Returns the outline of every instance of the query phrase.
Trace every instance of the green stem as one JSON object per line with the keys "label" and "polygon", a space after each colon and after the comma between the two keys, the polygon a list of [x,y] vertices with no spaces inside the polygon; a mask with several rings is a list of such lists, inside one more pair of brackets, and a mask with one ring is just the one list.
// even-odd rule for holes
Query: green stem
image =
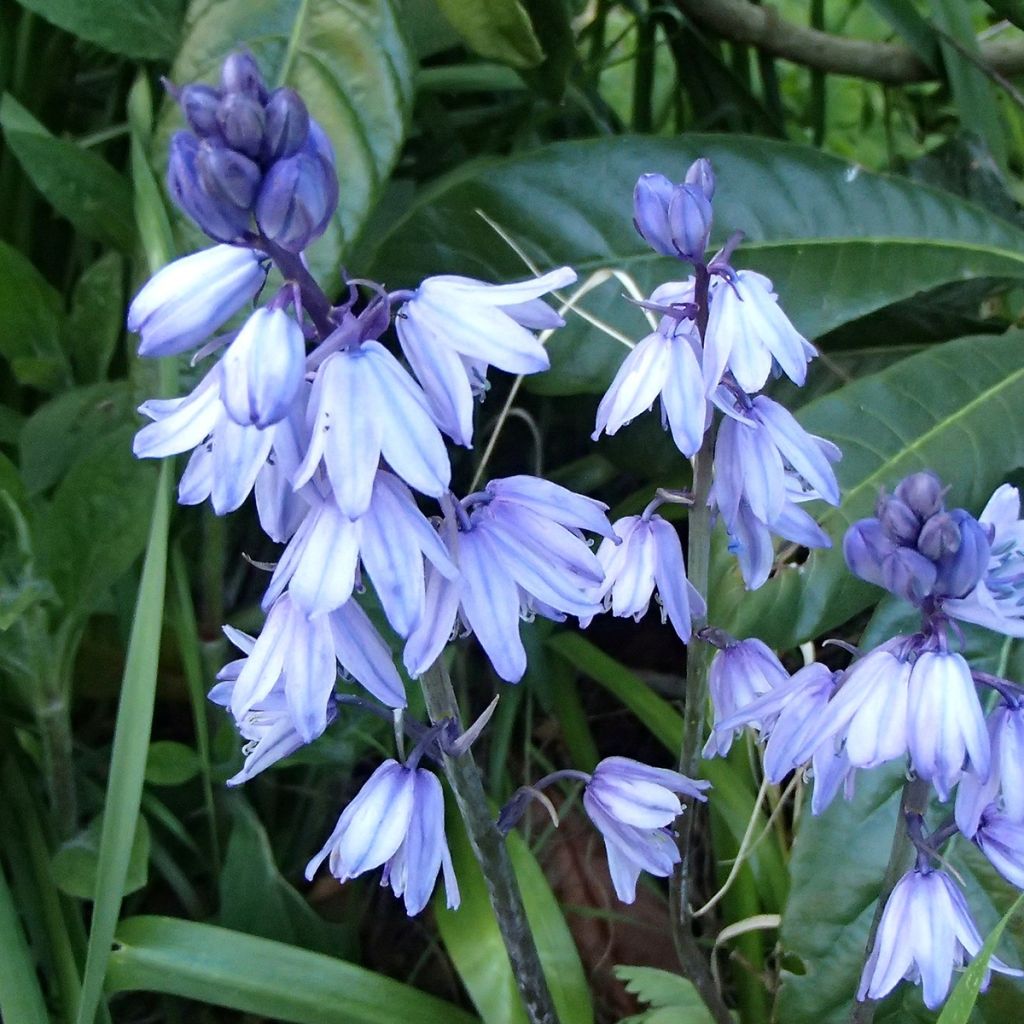
{"label": "green stem", "polygon": [[[928,783],[920,778],[905,783],[902,793],[899,812],[894,832],[893,841],[878,900],[868,935],[865,951],[865,963],[872,952],[877,932],[885,905],[891,892],[906,870],[912,845],[906,826],[907,814],[923,814],[927,808],[929,789]],[[851,1024],[872,1024],[878,1004],[875,1000],[855,1001],[849,1020]]]}
{"label": "green stem", "polygon": [[[484,874],[491,903],[530,1024],[557,1024],[558,1018],[527,919],[521,896],[502,836],[497,830],[483,786],[480,772],[469,750],[457,757],[444,756],[444,769],[466,827],[472,848]],[[461,723],[459,708],[447,669],[440,659],[420,678],[430,722],[436,724],[449,720]]]}
{"label": "green stem", "polygon": [[41,736],[44,771],[51,808],[52,818],[58,838],[62,840],[70,838],[75,832],[78,814],[73,759],[73,740],[70,719],[70,710],[65,692],[58,689],[43,693],[36,712]]}

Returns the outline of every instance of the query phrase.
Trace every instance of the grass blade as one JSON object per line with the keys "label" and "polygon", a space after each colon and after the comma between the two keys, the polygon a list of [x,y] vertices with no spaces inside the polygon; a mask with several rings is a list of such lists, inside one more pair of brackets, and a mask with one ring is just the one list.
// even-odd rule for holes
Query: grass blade
{"label": "grass blade", "polygon": [[50,1024],[42,993],[39,986],[31,954],[15,908],[11,892],[2,870],[0,870],[0,947],[3,951],[0,961],[0,1018],[21,1024]]}

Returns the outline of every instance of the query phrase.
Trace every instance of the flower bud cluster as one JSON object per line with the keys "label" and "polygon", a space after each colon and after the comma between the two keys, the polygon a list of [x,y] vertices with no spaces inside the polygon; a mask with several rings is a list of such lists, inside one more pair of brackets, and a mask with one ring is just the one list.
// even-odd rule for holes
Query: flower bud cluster
{"label": "flower bud cluster", "polygon": [[195,83],[174,91],[190,130],[177,132],[171,139],[167,177],[169,190],[176,203],[213,239],[231,244],[246,241],[258,236],[294,254],[302,251],[325,230],[338,202],[338,187],[333,150],[321,127],[312,119],[301,97],[288,86],[269,91],[251,54],[242,52],[230,55],[223,65],[220,88]]}

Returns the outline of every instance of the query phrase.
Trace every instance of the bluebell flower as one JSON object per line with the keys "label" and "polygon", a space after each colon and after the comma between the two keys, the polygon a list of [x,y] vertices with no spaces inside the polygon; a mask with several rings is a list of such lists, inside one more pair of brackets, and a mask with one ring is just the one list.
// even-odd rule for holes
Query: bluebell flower
{"label": "bluebell flower", "polygon": [[909,685],[908,718],[908,743],[912,766],[919,776],[931,782],[942,800],[946,800],[962,775],[965,758],[969,756],[973,769],[981,779],[987,779],[990,768],[990,744],[982,710],[968,664],[959,653],[937,650],[920,653],[911,670]]}
{"label": "bluebell flower", "polygon": [[[685,456],[691,457],[699,450],[710,419],[702,382],[700,340],[693,322],[673,315],[663,315],[657,329],[638,342],[623,362],[599,405],[592,439],[597,440],[603,430],[610,436],[645,411],[660,397],[664,422],[668,425],[676,445]],[[692,300],[692,284],[671,283],[660,287],[650,296],[653,306],[670,308]]]}
{"label": "bluebell flower", "polygon": [[304,384],[286,417],[272,428],[274,433],[270,456],[257,475],[254,488],[258,517],[262,530],[276,543],[285,544],[294,534],[311,508],[311,500],[316,496],[315,486],[311,484],[296,491],[292,485],[292,479],[304,454],[307,443],[305,416],[308,399],[308,385]]}
{"label": "bluebell flower", "polygon": [[425,279],[398,311],[396,325],[400,345],[424,391],[437,424],[457,443],[470,447],[473,441],[473,395],[484,385],[489,364],[514,374],[533,374],[549,368],[548,354],[533,332],[561,327],[564,320],[540,299],[542,295],[575,282],[577,274],[565,266],[537,278],[511,284],[495,285],[464,277],[438,276]]}
{"label": "bluebell flower", "polygon": [[971,839],[1004,878],[1019,889],[1024,889],[1024,822],[1013,820],[999,811],[995,805],[990,805],[980,816],[978,826]]}
{"label": "bluebell flower", "polygon": [[1020,514],[1020,495],[1016,488],[1004,483],[993,494],[979,518],[980,525],[992,533],[989,558],[980,580],[972,591],[960,599],[946,600],[943,604],[944,611],[956,618],[978,624],[1009,636],[1024,637],[1024,526]]}
{"label": "bluebell flower", "polygon": [[343,514],[330,494],[310,499],[311,507],[279,561],[263,602],[267,608],[287,587],[293,601],[310,617],[334,610],[348,601],[357,583],[359,562],[369,575],[388,621],[399,635],[406,637],[419,621],[424,611],[424,557],[443,575],[452,579],[458,574],[434,528],[420,512],[409,489],[395,475],[379,469],[375,477],[370,504],[365,514],[353,520]]}
{"label": "bluebell flower", "polygon": [[958,827],[965,836],[972,837],[976,831],[982,815],[991,804],[1009,821],[1024,825],[1024,707],[1001,700],[988,716],[987,727],[991,756],[987,775],[978,772],[971,762],[958,784],[955,812]]}
{"label": "bluebell flower", "polygon": [[811,804],[812,814],[816,816],[823,814],[841,790],[847,800],[853,799],[856,770],[850,763],[843,748],[839,748],[830,740],[824,740],[812,754],[811,773],[813,777],[813,786]]}
{"label": "bluebell flower", "polygon": [[762,390],[777,365],[798,387],[805,383],[807,364],[818,352],[794,327],[778,304],[778,298],[769,279],[753,271],[741,270],[728,279],[716,278],[712,284],[709,302],[709,319],[704,341],[703,373],[706,390],[710,394],[718,387],[727,370],[744,391],[752,393]]}
{"label": "bluebell flower", "polygon": [[[660,254],[699,263],[703,262],[709,239],[712,222],[711,196],[714,190],[714,179],[708,161],[702,160],[699,172],[691,168],[686,182],[674,184],[662,174],[650,173],[641,175],[634,189],[634,225],[643,239]],[[697,180],[689,180],[690,175]]]}
{"label": "bluebell flower", "polygon": [[296,729],[306,743],[324,731],[336,684],[338,664],[378,699],[392,707],[405,707],[404,688],[392,662],[389,650],[359,606],[352,601],[331,614],[309,619],[285,592],[270,609],[262,631],[238,671],[232,694],[231,711],[239,721],[277,689],[283,694]]}
{"label": "bluebell flower", "polygon": [[656,588],[663,622],[668,619],[683,643],[690,641],[692,618],[703,616],[706,610],[703,598],[687,579],[681,542],[675,527],[655,513],[621,518],[612,525],[617,539],[605,538],[599,547],[597,557],[603,569],[603,580],[595,591],[595,598],[616,617],[632,617],[637,621],[647,613]]}
{"label": "bluebell flower", "polygon": [[260,308],[252,314],[229,346],[221,362],[222,384],[222,399],[229,414],[237,423],[265,428],[286,417],[303,382],[305,371],[305,340],[299,324],[282,309]]}
{"label": "bluebell flower", "polygon": [[426,769],[404,766],[389,758],[374,772],[341,815],[334,830],[322,849],[307,865],[306,876],[310,881],[325,859],[333,876],[342,882],[379,867],[384,867],[382,884],[389,885],[397,897],[403,897],[409,917],[418,914],[428,903],[439,872],[443,872],[447,907],[458,908],[460,896],[444,832],[444,805],[442,788],[436,776]]}
{"label": "bluebell flower", "polygon": [[658,877],[669,877],[680,857],[670,826],[683,809],[677,793],[702,801],[709,783],[693,780],[677,772],[653,767],[625,757],[607,757],[598,764],[584,790],[583,801],[586,812],[604,839],[612,881],[618,898],[625,903],[634,903],[639,875],[643,870]]}
{"label": "bluebell flower", "polygon": [[259,254],[250,249],[227,245],[219,245],[176,260],[153,275],[136,296],[129,307],[127,323],[129,330],[140,334],[139,355],[149,357],[169,356],[184,352],[201,344],[256,296],[266,277]]}
{"label": "bluebell flower", "polygon": [[570,492],[557,513],[549,508],[557,496],[556,485],[540,483],[531,488],[524,477],[514,477],[510,488],[501,480],[488,482],[485,489],[458,502],[448,501],[442,535],[452,561],[458,566],[459,578],[448,580],[430,566],[427,575],[426,611],[420,624],[410,635],[404,653],[405,666],[414,677],[423,673],[438,657],[458,623],[476,636],[499,676],[507,682],[517,682],[526,670],[526,655],[519,632],[520,618],[538,614],[561,622],[568,613],[586,619],[600,609],[592,593],[604,578],[601,564],[580,532],[594,527],[595,505]]}
{"label": "bluebell flower", "polygon": [[[736,731],[719,729],[720,723],[734,716],[755,699],[788,682],[790,676],[775,654],[760,639],[749,638],[729,642],[714,655],[708,673],[709,691],[714,713],[714,725],[703,751],[704,758],[727,755]],[[755,720],[746,723],[756,729],[761,729],[762,722]]]}
{"label": "bluebell flower", "polygon": [[[948,993],[954,968],[960,969],[967,959],[977,956],[983,944],[963,895],[945,871],[917,869],[906,873],[897,883],[886,902],[879,924],[873,948],[865,966],[857,996],[858,1000],[884,998],[903,978],[922,983],[925,1006],[934,1011],[943,1003]],[[981,986],[984,991],[987,987],[991,970],[1018,977],[1022,973],[993,956]]]}
{"label": "bluebell flower", "polygon": [[420,492],[437,498],[447,490],[451,471],[443,439],[433,421],[424,394],[390,352],[376,341],[368,340],[355,347],[331,353],[316,371],[308,409],[309,447],[293,481],[297,488],[310,480],[322,462],[340,512],[353,519],[363,515],[369,507],[375,475],[382,455],[396,475]]}

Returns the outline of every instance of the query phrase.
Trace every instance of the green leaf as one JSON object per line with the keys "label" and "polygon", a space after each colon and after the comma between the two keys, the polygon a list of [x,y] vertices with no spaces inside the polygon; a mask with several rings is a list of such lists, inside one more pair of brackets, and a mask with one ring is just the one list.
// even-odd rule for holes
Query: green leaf
{"label": "green leaf", "polygon": [[[82,832],[61,844],[52,857],[51,867],[54,879],[59,889],[67,895],[84,900],[93,899],[96,889],[100,840],[103,816],[99,815]],[[120,895],[126,895],[142,888],[147,883],[150,842],[149,830],[144,818],[138,817],[130,846],[128,865]]]}
{"label": "green leaf", "polygon": [[522,0],[531,18],[534,30],[541,41],[546,57],[539,66],[520,70],[524,80],[540,94],[554,104],[562,101],[577,54],[575,37],[572,27],[572,12],[570,0]]}
{"label": "green leaf", "polygon": [[615,968],[615,976],[626,983],[626,990],[651,1007],[649,1011],[631,1019],[638,1024],[655,1024],[663,1018],[654,1011],[665,1010],[670,1012],[663,1015],[666,1024],[670,1021],[680,1024],[713,1024],[714,1019],[691,982],[685,978],[671,972],[650,967],[621,965]]}
{"label": "green leaf", "polygon": [[990,961],[1006,927],[1024,904],[1024,893],[1021,893],[993,930],[988,935],[982,948],[973,959],[961,976],[938,1018],[937,1024],[967,1024],[978,997]]}
{"label": "green leaf", "polygon": [[0,632],[8,631],[31,607],[44,602],[57,603],[57,597],[51,582],[36,575],[35,562],[30,523],[18,499],[20,481],[13,485],[4,481],[3,477],[17,477],[17,472],[7,458],[0,455]]}
{"label": "green leaf", "polygon": [[184,784],[196,776],[200,767],[198,756],[190,746],[174,741],[156,741],[150,744],[147,756],[145,771],[145,781],[153,785],[166,786],[175,786]]}
{"label": "green leaf", "polygon": [[75,286],[70,313],[62,328],[63,345],[75,368],[77,380],[87,384],[105,380],[124,323],[124,261],[117,253],[108,252],[85,270]]}
{"label": "green leaf", "polygon": [[0,960],[0,1014],[5,1020],[22,1024],[47,1024],[50,1020],[36,973],[34,960],[21,925],[13,896],[2,871],[0,871],[0,948],[4,949]]}
{"label": "green leaf", "polygon": [[138,991],[164,992],[293,1024],[435,1024],[473,1024],[474,1018],[458,1007],[356,965],[280,943],[205,924],[160,917],[134,917],[121,922],[116,935],[117,948],[111,953],[107,983],[107,992]]}
{"label": "green leaf", "polygon": [[[367,255],[368,273],[394,287],[415,286],[424,276],[450,272],[497,281],[528,276],[527,267],[477,211],[482,211],[512,237],[542,270],[569,263],[584,279],[603,268],[618,267],[632,275],[645,292],[684,273],[679,264],[649,251],[632,226],[631,196],[638,175],[651,170],[679,176],[691,160],[703,154],[712,159],[718,178],[715,206],[715,239],[720,242],[735,228],[747,234],[737,261],[772,276],[781,302],[798,327],[811,339],[930,288],[979,276],[1024,278],[1024,231],[961,199],[905,180],[874,174],[836,158],[790,143],[716,135],[687,135],[672,139],[640,136],[554,143],[527,154],[463,168],[425,192]],[[547,395],[604,391],[627,353],[623,345],[571,314],[549,343],[552,371],[529,378],[529,387]],[[650,330],[640,312],[623,298],[623,284],[613,279],[591,291],[581,305],[634,340]],[[895,332],[877,342],[891,342]]]}
{"label": "green leaf", "polygon": [[[254,3],[249,0],[194,0],[190,6],[186,35],[169,77],[176,83],[215,79],[225,56],[242,46],[250,47],[271,87],[286,84],[299,91],[314,118],[319,122],[335,147],[342,184],[337,214],[326,234],[308,250],[314,269],[335,271],[344,247],[354,238],[396,160],[413,98],[413,63],[391,0],[283,0],[273,3]],[[180,128],[183,120],[175,104],[165,104],[156,141],[163,147],[171,131]]]}
{"label": "green leaf", "polygon": [[544,60],[545,54],[535,33],[530,16],[520,0],[437,0],[437,6],[470,48],[482,56],[496,60],[517,68],[533,68]]}
{"label": "green leaf", "polygon": [[1000,17],[1010,21],[1019,28],[1024,28],[1024,0],[985,0],[986,4]]}
{"label": "green leaf", "polygon": [[0,103],[0,121],[5,139],[32,183],[55,209],[86,236],[125,251],[131,251],[135,237],[130,190],[126,179],[100,157],[70,141],[55,137],[10,95],[6,93]]}
{"label": "green leaf", "polygon": [[18,373],[18,364],[26,365],[24,360],[37,360],[48,366],[56,384],[66,382],[70,375],[67,359],[60,344],[61,301],[58,294],[21,252],[0,241],[0,307],[5,313],[0,319],[0,354],[11,363],[19,382],[27,383],[23,372]]}
{"label": "green leaf", "polygon": [[[450,814],[447,831],[462,901],[457,911],[446,908],[443,892],[439,890],[433,902],[440,935],[465,987],[485,1024],[523,1024],[527,1021],[488,895],[483,875],[472,851],[460,818]],[[508,850],[522,894],[526,912],[561,1024],[591,1024],[593,1017],[590,992],[574,941],[560,909],[536,859],[518,834],[512,832],[507,838]]]}
{"label": "green leaf", "polygon": [[174,52],[179,32],[182,4],[181,0],[149,0],[125,3],[121,0],[19,0],[22,6],[40,15],[49,22],[85,40],[96,44],[112,52],[139,59],[168,59]]}
{"label": "green leaf", "polygon": [[927,20],[913,5],[902,0],[869,0],[870,5],[886,20],[925,63],[934,70],[938,69],[940,55],[938,35]]}
{"label": "green leaf", "polygon": [[842,536],[851,522],[871,514],[880,488],[893,486],[906,474],[926,467],[935,471],[952,487],[950,501],[977,512],[1009,471],[1024,464],[1024,370],[1020,355],[1024,332],[1012,331],[1004,336],[969,338],[936,346],[805,406],[796,416],[807,430],[827,437],[843,448],[844,458],[836,467],[843,494],[842,506],[833,510],[818,503],[810,507],[834,542],[831,550],[813,551],[803,564],[783,566],[759,591],[745,592],[733,558],[719,544],[713,564],[709,619],[739,636],[757,635],[778,649],[790,648],[838,625],[879,599],[879,590],[851,576],[842,555]]}

